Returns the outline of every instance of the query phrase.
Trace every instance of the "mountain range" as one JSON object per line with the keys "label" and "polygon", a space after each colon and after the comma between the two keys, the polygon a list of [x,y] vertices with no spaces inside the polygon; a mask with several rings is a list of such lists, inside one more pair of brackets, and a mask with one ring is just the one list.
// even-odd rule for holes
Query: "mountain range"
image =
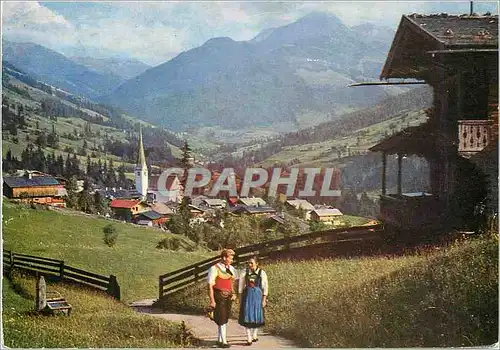
{"label": "mountain range", "polygon": [[296,123],[304,114],[313,115],[331,114],[335,118],[346,111],[370,105],[401,89],[376,87],[362,88],[346,88],[347,84],[361,80],[377,80],[387,53],[393,33],[390,29],[367,26],[347,27],[335,16],[322,13],[312,13],[286,26],[267,30],[251,40],[238,42],[228,38],[214,38],[199,47],[182,53],[170,61],[150,69],[138,76],[127,81],[102,100],[108,103],[119,106],[132,114],[144,116],[148,121],[165,125],[175,130],[204,126],[218,126],[233,129],[281,123]]}
{"label": "mountain range", "polygon": [[69,58],[38,45],[4,42],[3,58],[29,74],[75,94],[80,94],[120,108],[142,119],[179,131],[201,126],[217,126],[229,129],[237,129],[255,126],[272,126],[279,123],[295,124],[306,115],[310,118],[327,115],[333,119],[347,111],[372,105],[381,99],[404,90],[396,87],[345,88],[347,84],[357,81],[377,80],[394,34],[393,29],[366,24],[348,28],[334,15],[314,12],[291,24],[265,30],[249,41],[236,41],[224,37],[210,39],[201,46],[181,53],[167,62],[151,68],[137,61],[120,64],[93,58]]}

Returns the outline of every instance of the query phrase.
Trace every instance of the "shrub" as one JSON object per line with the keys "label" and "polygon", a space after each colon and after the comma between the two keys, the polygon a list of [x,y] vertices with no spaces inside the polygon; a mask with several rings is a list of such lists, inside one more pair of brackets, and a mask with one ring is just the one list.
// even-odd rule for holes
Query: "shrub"
{"label": "shrub", "polygon": [[118,234],[117,228],[112,224],[109,224],[103,228],[104,236],[104,240],[105,244],[111,247],[115,245],[117,240]]}
{"label": "shrub", "polygon": [[176,251],[181,248],[181,241],[179,237],[173,236],[172,237],[168,237],[163,239],[159,241],[156,247],[158,249],[164,249]]}

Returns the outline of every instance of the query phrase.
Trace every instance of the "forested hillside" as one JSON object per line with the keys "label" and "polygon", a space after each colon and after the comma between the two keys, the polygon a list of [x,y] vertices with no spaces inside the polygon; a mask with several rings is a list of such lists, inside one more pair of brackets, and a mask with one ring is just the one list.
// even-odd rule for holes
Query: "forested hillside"
{"label": "forested hillside", "polygon": [[132,172],[137,159],[138,131],[142,128],[148,165],[165,165],[175,163],[179,148],[184,142],[180,137],[169,131],[135,119],[116,109],[103,105],[82,97],[70,94],[46,83],[35,79],[26,73],[7,62],[3,62],[2,126],[3,142],[3,172],[8,172],[15,169],[33,169],[68,177],[75,175],[79,177],[87,175],[96,182],[111,186],[116,185],[126,187],[125,174]]}

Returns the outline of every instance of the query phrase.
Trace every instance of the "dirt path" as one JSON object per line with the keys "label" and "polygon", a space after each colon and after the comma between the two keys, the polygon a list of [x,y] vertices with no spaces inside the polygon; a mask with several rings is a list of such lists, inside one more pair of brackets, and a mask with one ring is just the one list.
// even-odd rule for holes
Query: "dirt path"
{"label": "dirt path", "polygon": [[[216,348],[216,341],[217,327],[215,323],[211,321],[205,316],[180,314],[174,313],[163,313],[159,310],[151,308],[154,299],[146,299],[129,304],[138,312],[150,314],[151,316],[163,318],[167,320],[180,322],[184,321],[186,325],[191,331],[195,337],[201,340],[201,347],[212,348]],[[245,328],[239,325],[236,320],[231,319],[228,324],[227,333],[228,341],[231,345],[231,348],[246,348],[250,349],[263,348],[291,348],[296,347],[292,341],[279,337],[271,335],[261,330],[259,333],[259,341],[250,346],[246,346],[246,337]]]}

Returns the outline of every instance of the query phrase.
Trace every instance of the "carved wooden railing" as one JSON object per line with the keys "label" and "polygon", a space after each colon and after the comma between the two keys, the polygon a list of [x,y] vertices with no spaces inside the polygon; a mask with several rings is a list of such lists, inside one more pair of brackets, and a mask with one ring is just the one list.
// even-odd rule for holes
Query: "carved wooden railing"
{"label": "carved wooden railing", "polygon": [[458,151],[463,154],[473,154],[481,151],[490,143],[492,136],[492,120],[458,120],[459,136],[459,144]]}

